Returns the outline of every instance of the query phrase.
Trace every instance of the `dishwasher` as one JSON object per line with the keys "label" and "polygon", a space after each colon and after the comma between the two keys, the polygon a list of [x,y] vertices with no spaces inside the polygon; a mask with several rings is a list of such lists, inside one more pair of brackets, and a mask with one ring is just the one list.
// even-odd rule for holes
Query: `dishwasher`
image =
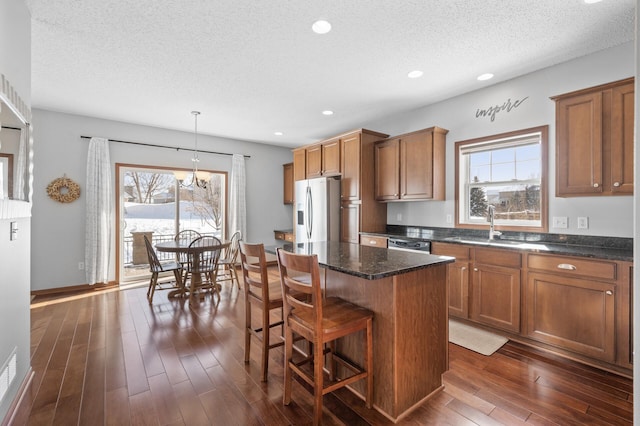
{"label": "dishwasher", "polygon": [[408,239],[398,238],[390,237],[392,238],[388,238],[388,249],[391,250],[412,251],[416,251],[428,254],[430,253],[430,241],[412,240]]}

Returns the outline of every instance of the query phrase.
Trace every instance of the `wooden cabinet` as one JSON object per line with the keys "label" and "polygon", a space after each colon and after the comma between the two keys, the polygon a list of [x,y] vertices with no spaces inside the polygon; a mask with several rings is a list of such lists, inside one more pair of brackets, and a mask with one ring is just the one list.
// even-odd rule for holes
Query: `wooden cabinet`
{"label": "wooden cabinet", "polygon": [[294,236],[293,232],[285,231],[274,231],[274,238],[277,240],[292,242],[294,241]]}
{"label": "wooden cabinet", "polygon": [[594,358],[609,362],[616,361],[616,302],[618,263],[611,261],[533,254],[528,254],[527,296],[527,337]]}
{"label": "wooden cabinet", "polygon": [[388,240],[386,237],[365,235],[367,236],[361,236],[360,241],[360,245],[370,246],[374,247],[387,248],[388,244]]}
{"label": "wooden cabinet", "polygon": [[359,240],[360,209],[360,205],[355,203],[342,203],[341,208],[341,232],[340,241],[358,244]]}
{"label": "wooden cabinet", "polygon": [[433,242],[431,248],[431,254],[450,256],[457,258],[455,262],[447,265],[448,278],[449,304],[448,311],[450,316],[468,319],[469,315],[469,281],[470,259],[470,248],[464,245]]}
{"label": "wooden cabinet", "polygon": [[298,148],[293,150],[293,171],[294,181],[305,180],[306,178],[306,148]]}
{"label": "wooden cabinet", "polygon": [[451,256],[456,258],[455,263],[447,265],[448,269],[449,299],[449,315],[470,320],[514,333],[520,333],[521,293],[521,253],[499,249],[479,248],[463,245],[437,242],[433,242],[431,249],[432,254]]}
{"label": "wooden cabinet", "polygon": [[283,204],[293,204],[294,192],[294,169],[293,163],[288,163],[283,165]]}
{"label": "wooden cabinet", "polygon": [[342,206],[341,241],[359,243],[359,232],[384,232],[387,220],[386,205],[376,202],[374,195],[374,184],[373,180],[374,172],[374,143],[389,136],[379,133],[364,129],[360,129],[337,137],[340,142],[341,152],[341,194]]}
{"label": "wooden cabinet", "polygon": [[633,193],[633,153],[634,103],[634,78],[623,80],[553,97],[556,103],[556,196],[561,197],[595,195],[629,195]]}
{"label": "wooden cabinet", "polygon": [[334,139],[306,148],[306,175],[307,179],[324,176],[328,176],[340,174],[340,139]]}
{"label": "wooden cabinet", "polygon": [[377,201],[445,200],[445,136],[448,131],[437,127],[433,127],[403,135],[378,143],[375,148],[375,193]]}
{"label": "wooden cabinet", "polygon": [[474,259],[471,277],[471,295],[470,318],[474,320],[497,328],[516,333],[520,333],[521,283],[521,253],[495,249],[483,248],[474,250]]}

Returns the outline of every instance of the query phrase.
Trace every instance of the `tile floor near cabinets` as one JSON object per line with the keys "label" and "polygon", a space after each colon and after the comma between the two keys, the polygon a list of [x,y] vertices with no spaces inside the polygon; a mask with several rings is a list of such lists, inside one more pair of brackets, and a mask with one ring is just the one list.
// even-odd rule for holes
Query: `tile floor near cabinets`
{"label": "tile floor near cabinets", "polygon": [[[31,341],[32,365],[35,374],[31,388],[15,415],[13,425],[81,424],[244,425],[288,425],[311,424],[313,399],[307,386],[294,381],[291,406],[282,406],[283,355],[280,349],[270,351],[269,381],[263,384],[260,375],[259,351],[255,351],[248,366],[243,363],[244,331],[244,297],[242,292],[224,285],[219,303],[213,303],[209,297],[191,306],[184,300],[168,300],[165,292],[158,292],[151,307],[146,300],[146,287],[45,299],[39,296],[32,303]],[[445,389],[397,424],[402,425],[554,425],[632,425],[632,380],[544,354],[510,342],[488,358],[450,343],[450,369],[444,376]],[[328,425],[389,425],[393,424],[374,410],[367,410],[362,401],[345,389],[324,397],[323,422]]]}

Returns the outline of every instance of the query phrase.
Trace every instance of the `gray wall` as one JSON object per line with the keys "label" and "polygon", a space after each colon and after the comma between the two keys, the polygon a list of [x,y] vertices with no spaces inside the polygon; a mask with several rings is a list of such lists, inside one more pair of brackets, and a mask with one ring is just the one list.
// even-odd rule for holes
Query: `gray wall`
{"label": "gray wall", "polygon": [[[0,237],[0,289],[2,296],[0,300],[0,369],[16,349],[16,375],[5,396],[0,402],[0,419],[4,418],[30,368],[30,311],[29,307],[30,299],[29,293],[30,287],[30,218],[22,213],[18,218],[4,212],[21,210],[28,212],[29,208],[15,208],[17,204],[28,204],[20,201],[0,201]],[[31,90],[30,77],[31,69],[30,32],[31,26],[29,14],[23,0],[1,0],[0,5],[0,73],[4,74],[25,103],[30,104]],[[10,241],[10,222],[16,222],[19,229],[18,240]]]}
{"label": "gray wall", "polygon": [[[82,135],[163,145],[193,148],[194,140],[193,133],[176,131],[42,110],[34,109],[36,150],[34,156],[34,183],[32,233],[32,290],[38,290],[86,284],[84,271],[78,270],[78,263],[84,260],[85,200],[83,196],[73,203],[61,204],[49,198],[46,193],[47,183],[65,174],[85,188],[88,139],[80,139]],[[292,161],[291,149],[234,140],[198,135],[199,149],[250,155],[246,160],[247,190],[247,233],[245,240],[275,244],[273,229],[291,228],[292,220],[291,206],[283,204],[283,181],[282,164]],[[192,152],[110,143],[110,153],[115,181],[115,163],[192,168]],[[231,156],[200,153],[200,169],[231,172]],[[111,265],[110,279],[115,279],[115,260]],[[112,246],[115,253],[115,236]]]}
{"label": "gray wall", "polygon": [[[633,235],[633,196],[555,198],[555,103],[548,97],[629,77],[635,76],[634,43],[623,45],[551,67],[508,81],[481,89],[423,108],[368,123],[363,123],[363,127],[395,135],[432,126],[448,128],[446,160],[446,201],[388,203],[388,224],[423,226],[454,227],[453,223],[446,223],[447,214],[455,218],[455,169],[454,146],[456,141],[475,138],[543,125],[549,125],[549,222],[551,227],[553,216],[568,216],[569,229],[549,228],[550,233],[629,237]],[[520,106],[508,112],[500,111],[492,122],[488,117],[476,118],[476,111],[495,105],[501,105],[509,99],[513,101],[528,97]],[[577,216],[587,216],[589,220],[589,230],[577,229]]]}

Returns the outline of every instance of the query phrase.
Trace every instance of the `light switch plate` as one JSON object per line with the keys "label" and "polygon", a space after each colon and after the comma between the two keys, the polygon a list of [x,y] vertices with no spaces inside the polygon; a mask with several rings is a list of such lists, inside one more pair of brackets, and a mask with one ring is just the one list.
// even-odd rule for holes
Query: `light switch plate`
{"label": "light switch plate", "polygon": [[553,228],[564,228],[564,229],[568,228],[568,218],[566,217],[553,217],[553,225],[552,223]]}

